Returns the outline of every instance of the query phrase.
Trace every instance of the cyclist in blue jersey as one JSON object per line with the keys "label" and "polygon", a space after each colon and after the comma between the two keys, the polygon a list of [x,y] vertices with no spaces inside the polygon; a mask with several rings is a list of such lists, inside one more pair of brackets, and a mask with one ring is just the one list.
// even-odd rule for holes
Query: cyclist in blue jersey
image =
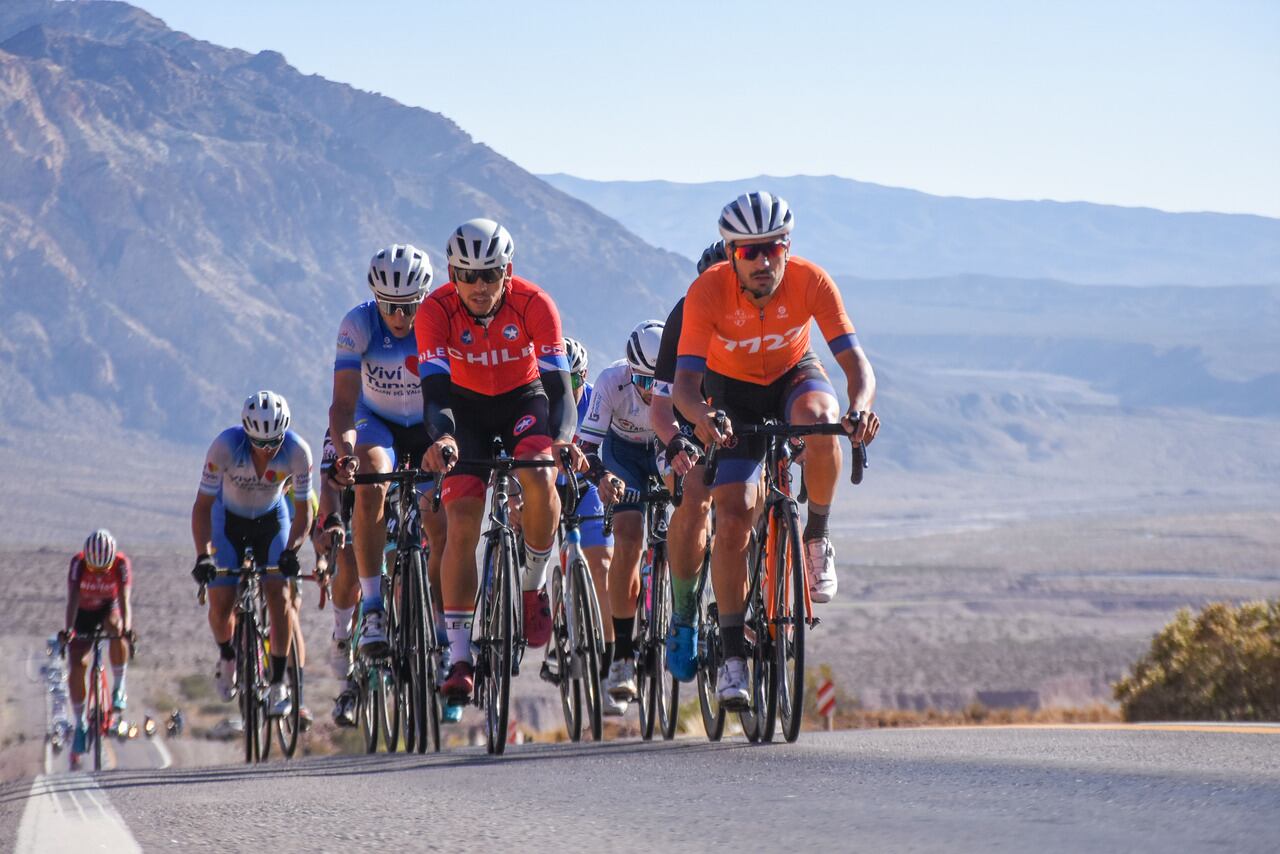
{"label": "cyclist in blue jersey", "polygon": [[[242,410],[242,424],[219,433],[208,450],[191,521],[197,558],[192,577],[209,588],[209,623],[220,654],[215,676],[223,699],[230,700],[235,694],[234,602],[238,578],[234,575],[216,576],[217,569],[239,569],[241,554],[251,549],[259,569],[278,568],[281,577],[267,576],[262,579],[270,618],[271,665],[268,715],[288,715],[292,710],[292,699],[284,677],[291,640],[290,617],[284,582],[300,573],[297,552],[305,541],[312,522],[311,487],[311,452],[304,440],[288,429],[292,419],[286,399],[272,391],[260,391],[247,399]],[[291,517],[285,505],[284,490],[291,480],[294,492],[294,510]]]}
{"label": "cyclist in blue jersey", "polygon": [[[351,484],[355,472],[390,472],[404,459],[410,467],[418,467],[430,440],[423,424],[423,408],[414,325],[418,309],[430,288],[433,272],[427,253],[409,244],[394,244],[371,258],[367,281],[374,298],[353,308],[343,319],[338,332],[329,430],[338,455],[332,470],[340,484]],[[361,655],[377,657],[388,653],[380,579],[386,542],[385,484],[357,485],[352,528],[361,595]],[[429,545],[428,573],[433,588],[440,590],[440,568],[445,546],[445,516],[421,501],[421,520]],[[351,626],[335,628],[334,643],[343,644],[350,638]]]}
{"label": "cyclist in blue jersey", "polygon": [[606,504],[614,504],[616,547],[608,572],[608,609],[614,646],[604,691],[624,713],[627,705],[635,699],[637,690],[633,644],[636,605],[640,587],[640,562],[645,533],[642,504],[622,500],[624,490],[645,491],[651,477],[658,476],[656,438],[648,415],[663,324],[651,319],[636,326],[628,337],[625,359],[614,363],[598,375],[590,408],[580,426],[583,446],[593,464],[590,476]]}

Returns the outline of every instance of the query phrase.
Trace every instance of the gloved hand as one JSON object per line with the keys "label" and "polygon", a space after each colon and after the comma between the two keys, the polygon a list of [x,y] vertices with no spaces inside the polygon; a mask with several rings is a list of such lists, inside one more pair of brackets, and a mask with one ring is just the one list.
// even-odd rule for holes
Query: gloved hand
{"label": "gloved hand", "polygon": [[285,549],[280,553],[277,566],[282,576],[289,578],[296,577],[300,571],[300,567],[296,551],[291,549]]}
{"label": "gloved hand", "polygon": [[208,554],[200,554],[191,573],[193,578],[197,583],[206,585],[214,580],[216,576],[217,568],[216,564],[212,556]]}

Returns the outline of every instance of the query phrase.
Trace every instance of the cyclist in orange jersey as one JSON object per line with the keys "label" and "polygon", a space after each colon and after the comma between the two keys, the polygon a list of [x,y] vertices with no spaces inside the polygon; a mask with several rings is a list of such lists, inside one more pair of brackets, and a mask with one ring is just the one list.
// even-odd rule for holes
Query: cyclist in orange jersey
{"label": "cyclist in orange jersey", "polygon": [[[746,586],[746,552],[758,498],[760,469],[767,448],[763,437],[734,438],[732,425],[776,418],[792,424],[834,423],[843,419],[855,441],[870,442],[879,430],[879,420],[871,410],[875,395],[875,377],[833,281],[820,266],[788,254],[794,217],[785,201],[764,191],[742,195],[724,207],[719,224],[729,259],[710,267],[691,285],[686,299],[673,396],[676,408],[693,423],[698,440],[723,446],[713,492],[717,516],[712,558],[712,580],[718,604],[725,659],[718,676],[720,700],[730,709],[748,707],[748,697],[743,630]],[[837,436],[809,436],[803,462],[809,509],[804,534],[804,559],[812,601],[828,602],[836,592],[837,580],[827,521],[842,460]],[[846,379],[850,407],[842,419],[835,390],[816,356],[809,350],[809,328],[815,319]],[[728,419],[718,424],[715,411],[724,410]]]}

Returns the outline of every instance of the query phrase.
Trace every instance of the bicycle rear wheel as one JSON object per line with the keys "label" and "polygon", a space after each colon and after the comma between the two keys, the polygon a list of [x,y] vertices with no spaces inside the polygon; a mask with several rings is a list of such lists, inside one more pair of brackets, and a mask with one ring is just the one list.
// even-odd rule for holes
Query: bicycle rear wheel
{"label": "bicycle rear wheel", "polygon": [[573,581],[572,586],[575,593],[574,618],[577,622],[577,634],[575,654],[578,668],[582,671],[580,679],[586,719],[593,740],[599,742],[602,738],[603,694],[602,696],[600,653],[603,646],[603,632],[589,568],[584,560],[580,558],[572,562]]}
{"label": "bicycle rear wheel", "polygon": [[679,716],[679,681],[667,669],[666,640],[671,628],[671,617],[673,610],[673,593],[671,585],[670,569],[664,548],[659,550],[659,556],[654,565],[653,574],[655,585],[654,610],[655,614],[652,635],[654,686],[654,703],[657,707],[657,724],[663,739],[670,740],[674,738]]}
{"label": "bicycle rear wheel", "polygon": [[795,506],[789,502],[781,506],[777,514],[777,539],[772,596],[774,620],[774,641],[777,703],[784,737],[787,742],[794,742],[799,736],[803,717],[805,641],[805,579],[800,543],[798,515]]}
{"label": "bicycle rear wheel", "polygon": [[641,583],[634,620],[635,634],[634,645],[637,686],[637,700],[641,738],[646,741],[652,739],[657,715],[657,682],[653,668],[654,650],[652,645],[655,616],[654,611],[655,598],[652,549],[640,559],[649,562],[650,572],[641,578]]}
{"label": "bicycle rear wheel", "polygon": [[375,664],[365,663],[360,665],[359,719],[364,741],[366,753],[371,754],[376,753],[378,749],[380,730],[380,724],[383,714],[382,705],[383,695],[381,684],[382,672]]}
{"label": "bicycle rear wheel", "polygon": [[89,725],[88,730],[88,737],[92,739],[93,769],[100,772],[102,765],[102,750],[107,724],[104,713],[104,702],[101,684],[104,679],[103,669],[99,666],[92,672],[90,681],[91,689],[89,698],[90,708],[88,714]]}

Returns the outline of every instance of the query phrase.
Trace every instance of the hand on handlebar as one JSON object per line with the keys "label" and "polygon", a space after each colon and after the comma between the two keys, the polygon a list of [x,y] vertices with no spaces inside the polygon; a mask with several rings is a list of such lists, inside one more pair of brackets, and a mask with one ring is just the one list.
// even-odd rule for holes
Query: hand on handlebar
{"label": "hand on handlebar", "polygon": [[217,568],[216,563],[211,555],[205,554],[200,554],[197,559],[194,567],[191,572],[192,577],[198,584],[206,585],[214,580],[216,576]]}
{"label": "hand on handlebar", "polygon": [[850,433],[851,442],[856,443],[870,444],[878,433],[880,422],[878,416],[873,412],[869,411],[865,412],[851,410],[840,419],[846,431]]}
{"label": "hand on handlebar", "polygon": [[611,474],[607,474],[598,484],[598,490],[600,498],[603,504],[608,505],[614,504],[621,500],[626,490],[625,483],[619,478]]}
{"label": "hand on handlebar", "polygon": [[440,474],[447,473],[456,463],[459,456],[458,446],[454,437],[450,435],[445,435],[431,445],[423,456],[423,467],[428,470]]}
{"label": "hand on handlebar", "polygon": [[[567,476],[571,476],[576,473],[585,473],[589,467],[586,455],[577,444],[570,442],[555,442],[552,446],[552,454],[559,470]],[[568,450],[570,466],[567,471],[561,458],[562,450]]]}
{"label": "hand on handlebar", "polygon": [[733,435],[732,424],[723,411],[717,410],[708,410],[695,424],[695,436],[707,447],[713,444],[718,445],[724,445]]}
{"label": "hand on handlebar", "polygon": [[667,446],[664,452],[667,464],[677,477],[683,477],[693,468],[701,454],[697,446],[684,435],[677,435]]}
{"label": "hand on handlebar", "polygon": [[339,457],[334,463],[330,470],[330,477],[339,484],[345,486],[351,485],[355,474],[359,468],[359,458],[353,455],[345,455]]}

